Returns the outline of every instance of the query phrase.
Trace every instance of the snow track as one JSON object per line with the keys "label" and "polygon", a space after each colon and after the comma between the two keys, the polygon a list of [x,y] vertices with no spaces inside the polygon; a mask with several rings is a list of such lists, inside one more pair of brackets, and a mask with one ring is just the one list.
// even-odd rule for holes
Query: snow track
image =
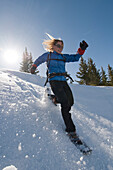
{"label": "snow track", "polygon": [[[89,163],[90,167],[92,165],[94,169],[107,169],[113,169],[112,165],[110,167],[107,165],[111,164],[112,161],[113,163],[113,122],[100,116],[96,115],[85,110],[81,105],[82,104],[76,104],[76,106],[74,106],[78,109],[73,109],[74,120],[76,123],[76,125],[78,128],[79,133],[84,140],[87,141],[87,144],[92,147],[93,150],[91,158],[92,158]],[[95,161],[93,160],[95,157]]]}
{"label": "snow track", "polygon": [[[65,126],[61,116],[60,110],[60,106],[55,107],[47,97],[43,86],[45,79],[38,76],[34,75],[27,74],[14,71],[0,71],[0,114],[1,112],[0,121],[0,169],[13,165],[15,167],[19,170],[73,170],[77,169],[83,170],[87,169],[92,170],[113,170],[113,118],[112,114],[113,110],[112,106],[113,96],[113,88],[103,87],[103,89],[99,87],[90,87],[74,85],[71,85],[75,100],[75,103],[72,109],[72,116],[77,128],[77,130],[80,136],[93,150],[92,154],[89,156],[83,156],[70,141],[68,137],[64,133]],[[90,94],[93,98],[89,99]],[[108,110],[108,114],[106,114],[106,110]],[[103,96],[102,100],[100,100],[102,95]],[[102,106],[103,105],[102,109],[98,106]]]}

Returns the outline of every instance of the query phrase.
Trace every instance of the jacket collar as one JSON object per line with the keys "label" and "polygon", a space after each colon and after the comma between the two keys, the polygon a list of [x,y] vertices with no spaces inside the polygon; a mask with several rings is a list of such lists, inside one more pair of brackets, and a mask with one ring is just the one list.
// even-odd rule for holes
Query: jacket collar
{"label": "jacket collar", "polygon": [[54,54],[61,55],[55,51],[53,51]]}

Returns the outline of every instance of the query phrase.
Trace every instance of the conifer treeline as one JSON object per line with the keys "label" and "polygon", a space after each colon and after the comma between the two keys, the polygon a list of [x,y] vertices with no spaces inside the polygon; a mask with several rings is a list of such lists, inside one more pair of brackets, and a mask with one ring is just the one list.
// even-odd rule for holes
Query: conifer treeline
{"label": "conifer treeline", "polygon": [[76,76],[81,80],[77,81],[80,84],[88,85],[101,86],[113,86],[113,69],[108,63],[108,76],[105,72],[103,68],[104,67],[101,67],[101,71],[98,69],[97,69],[95,64],[91,58],[88,59],[88,62],[85,62],[87,61],[82,58],[84,57],[81,57],[81,60],[79,66],[80,64],[79,71],[80,72],[77,72]]}
{"label": "conifer treeline", "polygon": [[25,72],[30,73],[30,70],[33,63],[32,59],[32,55],[30,52],[29,54],[26,47],[25,50],[23,53],[22,62],[20,64],[20,70],[21,72]]}

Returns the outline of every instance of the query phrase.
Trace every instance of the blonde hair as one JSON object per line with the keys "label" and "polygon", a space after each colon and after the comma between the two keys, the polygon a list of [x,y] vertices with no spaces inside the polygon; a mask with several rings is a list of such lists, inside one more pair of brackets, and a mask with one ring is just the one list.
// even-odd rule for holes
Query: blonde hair
{"label": "blonde hair", "polygon": [[53,45],[56,45],[58,41],[59,42],[62,42],[62,45],[64,45],[63,41],[59,39],[51,38],[53,39],[46,40],[45,39],[43,43],[42,43],[45,50],[50,51],[48,52],[53,52]]}

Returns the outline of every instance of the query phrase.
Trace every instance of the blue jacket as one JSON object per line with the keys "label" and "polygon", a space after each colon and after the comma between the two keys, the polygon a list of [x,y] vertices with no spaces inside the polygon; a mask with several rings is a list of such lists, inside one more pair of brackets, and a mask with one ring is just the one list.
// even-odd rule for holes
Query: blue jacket
{"label": "blue jacket", "polygon": [[[61,59],[59,60],[49,60],[48,67],[48,71],[49,75],[51,73],[62,73],[66,72],[65,67],[65,63],[68,62],[76,62],[80,60],[78,59],[82,56],[79,54],[70,54],[72,55],[66,54],[60,54],[55,51],[51,53],[51,57],[48,58],[55,59]],[[48,53],[50,56],[50,52],[47,52],[45,53],[40,56],[35,60],[34,65],[37,67],[41,64],[45,62],[47,62],[48,57]],[[54,80],[62,81],[66,81],[66,78],[63,76],[57,76],[50,78],[49,81]],[[65,58],[65,62],[60,60],[64,60]]]}

